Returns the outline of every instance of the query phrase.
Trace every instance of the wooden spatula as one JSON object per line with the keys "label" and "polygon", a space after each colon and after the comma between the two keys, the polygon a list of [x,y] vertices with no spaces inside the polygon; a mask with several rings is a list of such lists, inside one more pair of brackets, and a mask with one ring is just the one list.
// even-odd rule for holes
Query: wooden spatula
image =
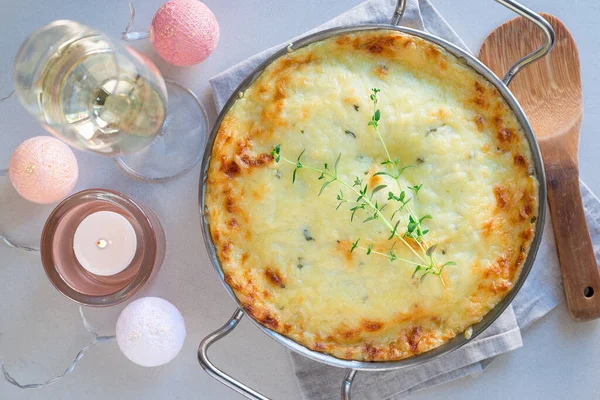
{"label": "wooden spatula", "polygon": [[[552,15],[541,14],[553,27],[556,33],[556,44],[550,54],[524,69],[513,81],[510,88],[519,101],[531,123],[541,149],[547,178],[548,199],[562,273],[568,309],[573,319],[583,321],[600,317],[600,276],[583,208],[579,183],[578,150],[583,111],[582,87],[578,51],[572,36],[562,22]],[[516,60],[538,47],[542,42],[542,36],[532,23],[520,17],[500,26],[487,37],[480,50],[480,59],[498,75],[502,76]]]}

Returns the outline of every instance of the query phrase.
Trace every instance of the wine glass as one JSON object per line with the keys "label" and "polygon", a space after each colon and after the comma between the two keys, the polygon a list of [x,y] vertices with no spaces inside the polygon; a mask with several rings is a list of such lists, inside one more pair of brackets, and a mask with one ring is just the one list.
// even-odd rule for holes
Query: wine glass
{"label": "wine glass", "polygon": [[163,78],[154,64],[135,49],[112,40],[102,33],[82,24],[67,20],[59,20],[42,27],[29,36],[18,52],[14,68],[14,79],[18,96],[26,109],[51,133],[74,147],[113,157],[126,172],[146,181],[163,181],[180,176],[189,170],[200,160],[208,129],[208,118],[197,97],[184,86]]}

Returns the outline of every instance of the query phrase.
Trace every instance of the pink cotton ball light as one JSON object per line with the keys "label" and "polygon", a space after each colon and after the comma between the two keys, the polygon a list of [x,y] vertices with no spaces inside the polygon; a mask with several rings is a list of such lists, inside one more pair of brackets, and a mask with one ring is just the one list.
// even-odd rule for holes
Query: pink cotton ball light
{"label": "pink cotton ball light", "polygon": [[78,177],[78,165],[75,155],[68,145],[55,138],[47,136],[39,136],[24,141],[16,150],[11,159],[9,170],[9,177],[14,187],[21,196],[30,201],[41,204],[53,203],[65,197],[74,187]]}
{"label": "pink cotton ball light", "polygon": [[156,50],[164,60],[171,64],[179,66],[190,66],[204,61],[217,46],[219,38],[219,26],[214,15],[206,5],[197,0],[172,0],[161,6],[154,17],[150,30],[150,38]]}

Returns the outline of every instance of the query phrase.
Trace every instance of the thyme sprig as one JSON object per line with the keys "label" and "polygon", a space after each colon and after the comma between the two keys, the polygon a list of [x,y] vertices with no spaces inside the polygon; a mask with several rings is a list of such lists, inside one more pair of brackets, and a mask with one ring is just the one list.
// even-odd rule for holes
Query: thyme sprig
{"label": "thyme sprig", "polygon": [[[425,266],[418,265],[415,269],[412,276],[414,279],[420,271],[421,273],[419,280],[421,284],[427,275],[432,274],[438,276],[443,286],[445,286],[444,280],[441,275],[445,267],[448,266],[456,265],[456,263],[452,261],[448,261],[439,267],[435,268],[432,268]],[[430,264],[435,264],[433,258],[433,254],[437,246],[438,245],[434,245],[426,250],[426,256],[429,258]]]}
{"label": "thyme sprig", "polygon": [[[378,185],[369,191],[368,185],[363,182],[357,175],[352,182],[347,182],[339,177],[338,170],[341,157],[341,152],[337,157],[332,167],[326,162],[322,168],[309,165],[303,162],[302,158],[306,150],[302,151],[295,161],[285,158],[281,153],[281,148],[279,144],[274,147],[271,154],[276,162],[283,161],[294,166],[291,182],[295,183],[299,169],[306,169],[319,173],[318,179],[324,181],[318,193],[319,197],[331,183],[337,182],[356,196],[351,198],[345,196],[344,192],[341,188],[336,197],[337,203],[336,211],[344,204],[349,204],[350,218],[352,222],[360,211],[365,216],[364,223],[376,220],[385,225],[389,231],[388,240],[395,240],[388,252],[376,251],[372,243],[365,247],[359,246],[360,238],[356,239],[352,244],[350,252],[357,250],[363,251],[368,255],[374,254],[388,258],[391,262],[399,260],[415,266],[412,278],[418,278],[421,283],[429,275],[436,275],[444,286],[442,274],[445,267],[456,264],[452,260],[440,265],[435,261],[434,254],[437,245],[428,246],[424,236],[430,231],[423,226],[424,221],[431,219],[432,215],[417,216],[409,203],[415,200],[423,185],[419,184],[408,186],[403,191],[400,179],[403,172],[414,165],[402,166],[399,159],[393,161],[380,131],[381,112],[378,108],[378,97],[379,89],[373,88],[370,97],[373,104],[373,113],[368,125],[374,129],[384,149],[387,159],[381,163],[387,170],[376,172],[373,176],[385,175],[395,180],[400,188],[399,194],[388,189],[387,201],[382,204],[373,196],[389,187],[385,184]],[[398,257],[394,249],[397,242],[404,244],[413,254],[417,259],[416,261]],[[383,212],[389,206],[394,210],[389,218]],[[411,245],[409,241],[416,243],[417,249]],[[409,196],[410,191],[415,194]]]}
{"label": "thyme sprig", "polygon": [[[295,162],[286,158],[281,155],[281,145],[276,145],[271,153],[276,162],[282,161],[295,166],[293,177],[293,182],[295,182],[296,172],[303,168],[320,173],[319,179],[326,179],[326,182],[320,188],[319,195],[323,193],[324,188],[332,182],[337,182],[344,186],[357,196],[356,200],[350,201],[356,204],[350,209],[351,213],[351,222],[358,210],[365,210],[367,217],[364,221],[379,220],[391,230],[389,231],[395,231],[393,235],[408,246],[412,251],[421,261],[425,262],[425,259],[410,246],[403,235],[395,229],[389,219],[382,214],[382,210],[387,206],[385,205],[380,206],[378,202],[373,200],[373,195],[384,188],[375,187],[369,194],[367,185],[361,186],[363,181],[356,177],[354,182],[351,184],[338,177],[337,168],[341,155],[339,155],[336,161],[336,165],[333,170],[325,163],[323,169],[315,167],[302,163],[301,158],[304,153],[304,150]],[[340,200],[342,202],[350,202],[343,197],[343,191]]]}
{"label": "thyme sprig", "polygon": [[379,130],[379,123],[381,116],[381,111],[377,108],[378,102],[377,94],[381,91],[379,90],[381,89],[373,88],[371,93],[370,98],[373,103],[373,114],[371,120],[368,124],[368,126],[372,126],[377,134],[384,148],[388,161],[391,161],[391,157],[386,145]]}

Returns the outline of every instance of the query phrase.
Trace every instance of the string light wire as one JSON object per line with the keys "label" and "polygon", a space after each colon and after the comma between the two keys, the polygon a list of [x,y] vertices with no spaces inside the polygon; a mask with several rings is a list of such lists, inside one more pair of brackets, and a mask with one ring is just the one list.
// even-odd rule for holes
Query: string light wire
{"label": "string light wire", "polygon": [[20,383],[11,375],[8,372],[1,357],[0,360],[0,370],[8,383],[21,389],[37,389],[52,385],[71,373],[87,351],[98,343],[110,342],[115,341],[116,337],[114,335],[110,336],[101,336],[91,326],[85,316],[82,306],[79,306],[79,312],[84,326],[93,338],[93,340],[80,350],[68,368],[61,374],[41,383],[30,383],[26,384]]}

